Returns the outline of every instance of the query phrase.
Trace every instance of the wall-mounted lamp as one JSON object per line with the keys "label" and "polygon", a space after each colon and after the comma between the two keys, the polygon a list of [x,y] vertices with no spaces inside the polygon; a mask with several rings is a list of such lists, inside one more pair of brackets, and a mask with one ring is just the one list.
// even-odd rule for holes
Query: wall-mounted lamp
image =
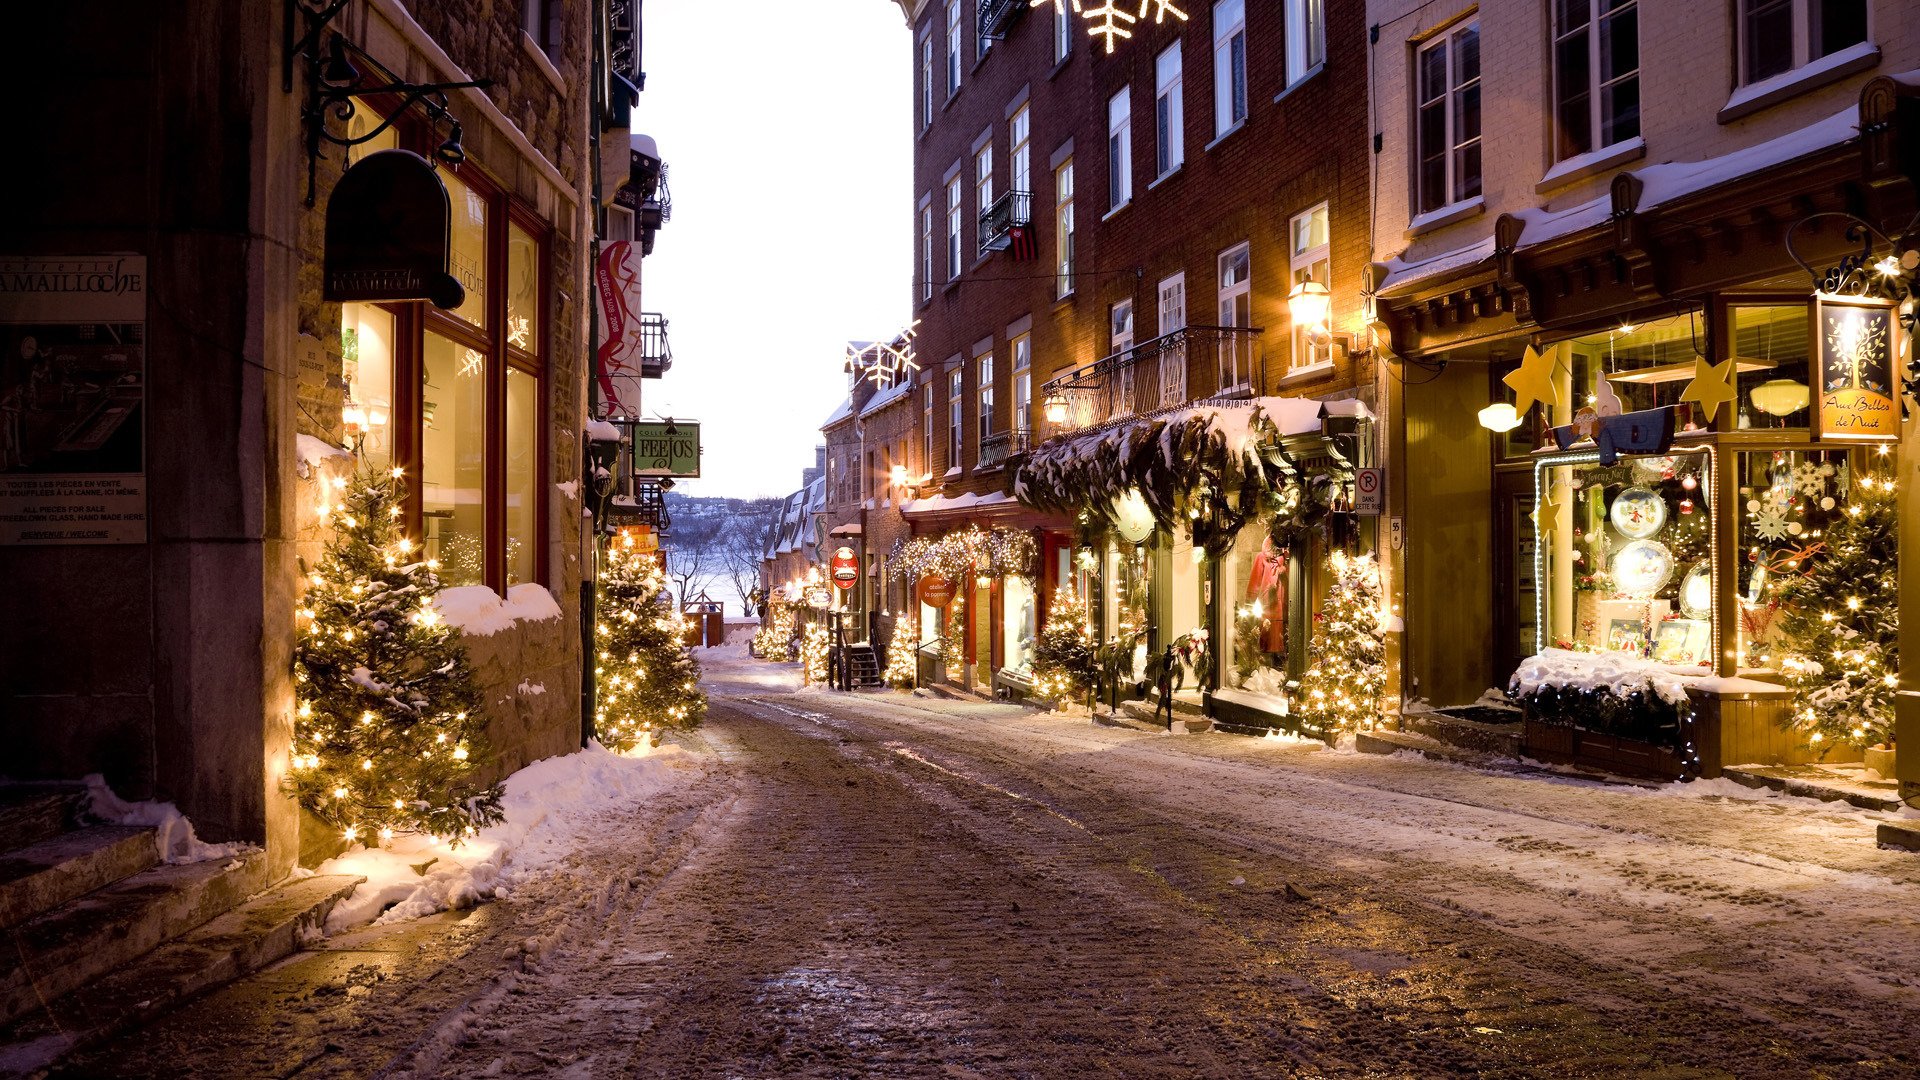
{"label": "wall-mounted lamp", "polygon": [[889,478],[891,485],[897,488],[905,488],[908,483],[908,469],[902,464],[895,464],[890,467]]}
{"label": "wall-mounted lamp", "polygon": [[1302,327],[1314,342],[1322,344],[1337,344],[1350,355],[1357,351],[1356,337],[1353,333],[1333,331],[1330,326],[1331,292],[1325,284],[1309,278],[1295,284],[1288,296],[1289,312],[1294,325]]}
{"label": "wall-mounted lamp", "polygon": [[1042,402],[1043,415],[1048,422],[1056,425],[1065,423],[1068,412],[1068,402],[1064,395],[1056,391],[1048,395]]}

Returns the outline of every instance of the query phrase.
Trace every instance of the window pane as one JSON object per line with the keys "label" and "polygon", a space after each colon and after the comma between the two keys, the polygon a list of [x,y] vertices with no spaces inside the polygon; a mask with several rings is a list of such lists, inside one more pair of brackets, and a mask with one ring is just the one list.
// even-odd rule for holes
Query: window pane
{"label": "window pane", "polygon": [[1809,426],[1809,312],[1806,303],[1776,306],[1744,306],[1733,308],[1732,355],[1737,358],[1736,424],[1740,428],[1805,428]]}
{"label": "window pane", "polygon": [[488,208],[484,199],[449,170],[441,169],[440,174],[445,182],[451,204],[450,272],[465,289],[465,301],[451,313],[476,326],[486,327],[486,243]]}
{"label": "window pane", "polygon": [[1453,35],[1454,67],[1453,85],[1458,86],[1477,79],[1480,74],[1477,24],[1468,27]]}
{"label": "window pane", "polygon": [[506,388],[506,477],[507,581],[509,585],[537,580],[534,560],[537,547],[538,422],[540,414],[539,381],[537,377],[509,367]]}
{"label": "window pane", "polygon": [[347,396],[342,414],[348,436],[362,436],[362,456],[369,466],[384,471],[392,466],[393,351],[396,319],[391,312],[371,304],[347,304],[342,307],[342,345],[344,377],[347,385]]}
{"label": "window pane", "polygon": [[1230,44],[1232,91],[1232,120],[1237,123],[1245,118],[1248,113],[1246,79],[1246,40],[1243,32],[1234,36]]}
{"label": "window pane", "polygon": [[[388,127],[378,135],[356,145],[345,147],[345,162],[350,165],[376,152],[398,148],[398,132],[396,127]],[[365,138],[385,121],[385,117],[361,103],[347,124],[347,135],[350,140]]]}
{"label": "window pane", "polygon": [[1744,81],[1751,84],[1788,70],[1793,66],[1792,0],[1747,0],[1745,17],[1743,21],[1743,41],[1745,62]]}
{"label": "window pane", "polygon": [[1585,153],[1593,149],[1590,115],[1591,101],[1589,94],[1592,78],[1589,62],[1589,44],[1586,31],[1561,39],[1555,46],[1556,124],[1558,139],[1556,147],[1557,160]]}
{"label": "window pane", "polygon": [[1610,145],[1637,136],[1639,132],[1639,110],[1638,77],[1634,76],[1602,89],[1602,145]]}
{"label": "window pane", "polygon": [[1481,146],[1476,142],[1460,149],[1456,158],[1455,195],[1456,200],[1470,199],[1481,194]]}
{"label": "window pane", "polygon": [[484,580],[486,358],[482,354],[428,331],[424,338],[422,408],[422,501],[427,555],[441,561],[440,575],[446,585],[482,584]]}
{"label": "window pane", "polygon": [[1422,213],[1446,204],[1446,123],[1444,98],[1439,102],[1422,107],[1419,116],[1420,163],[1419,168],[1419,203]]}
{"label": "window pane", "polygon": [[530,353],[538,352],[540,327],[540,265],[538,244],[530,234],[509,222],[507,262],[507,335],[510,345]]}
{"label": "window pane", "polygon": [[1444,98],[1447,88],[1447,45],[1443,42],[1421,53],[1419,59],[1419,99],[1422,104]]}
{"label": "window pane", "polygon": [[1866,40],[1866,0],[1810,0],[1809,23],[1811,35],[1809,60],[1820,58]]}

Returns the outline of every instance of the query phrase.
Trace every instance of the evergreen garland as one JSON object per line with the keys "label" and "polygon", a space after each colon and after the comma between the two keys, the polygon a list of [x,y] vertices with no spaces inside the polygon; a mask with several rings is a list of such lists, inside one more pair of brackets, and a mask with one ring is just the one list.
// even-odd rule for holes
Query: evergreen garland
{"label": "evergreen garland", "polygon": [[413,561],[417,545],[401,531],[404,495],[398,468],[388,473],[363,468],[351,481],[337,477],[319,516],[335,528],[318,565],[310,574],[298,616],[303,625],[295,649],[296,716],[290,773],[284,785],[300,804],[351,841],[387,841],[402,833],[427,833],[454,842],[502,819],[500,785],[480,786],[471,779],[472,770],[490,759],[484,733],[482,698],[456,630],[430,604],[439,587],[437,561]]}
{"label": "evergreen garland", "polygon": [[610,542],[597,582],[595,679],[596,687],[595,733],[602,745],[617,752],[626,751],[663,730],[689,730],[699,725],[706,713],[706,697],[698,688],[700,669],[685,641],[689,623],[673,607],[664,568],[657,557],[637,550],[631,537],[622,535]]}
{"label": "evergreen garland", "polygon": [[1779,622],[1782,636],[1781,669],[1794,693],[1791,724],[1817,745],[1837,743],[1862,747],[1892,742],[1894,702],[1898,682],[1899,596],[1896,486],[1893,480],[1861,477],[1854,487],[1847,510],[1824,528],[1825,549],[1813,556],[1811,567],[1782,586]]}

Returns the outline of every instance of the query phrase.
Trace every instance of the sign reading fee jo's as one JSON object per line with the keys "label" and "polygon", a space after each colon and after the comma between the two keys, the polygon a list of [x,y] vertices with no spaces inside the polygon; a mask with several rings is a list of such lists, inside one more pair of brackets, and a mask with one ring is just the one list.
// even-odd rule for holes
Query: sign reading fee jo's
{"label": "sign reading fee jo's", "polygon": [[697,422],[672,421],[668,422],[641,422],[633,424],[633,475],[644,477],[695,478],[700,477],[700,426]]}

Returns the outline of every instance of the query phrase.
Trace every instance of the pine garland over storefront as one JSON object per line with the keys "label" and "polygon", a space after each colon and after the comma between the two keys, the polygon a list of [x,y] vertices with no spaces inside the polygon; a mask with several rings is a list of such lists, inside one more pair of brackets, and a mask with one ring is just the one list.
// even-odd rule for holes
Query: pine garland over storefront
{"label": "pine garland over storefront", "polygon": [[973,574],[985,573],[995,576],[1031,576],[1037,555],[1037,546],[1031,534],[1026,531],[998,526],[988,529],[974,525],[936,537],[920,537],[895,541],[888,561],[895,574],[911,583],[929,574],[938,574],[959,583]]}

